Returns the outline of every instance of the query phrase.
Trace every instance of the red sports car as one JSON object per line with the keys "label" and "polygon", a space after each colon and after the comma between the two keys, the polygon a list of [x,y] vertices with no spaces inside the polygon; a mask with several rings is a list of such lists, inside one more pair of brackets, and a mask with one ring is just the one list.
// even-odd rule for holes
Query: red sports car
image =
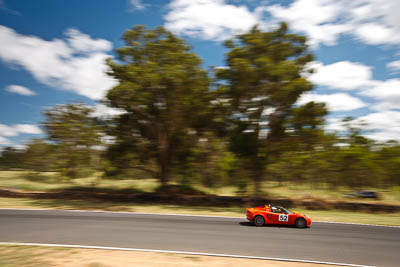
{"label": "red sports car", "polygon": [[293,211],[288,210],[280,206],[271,206],[269,204],[263,207],[247,208],[245,209],[247,210],[246,215],[248,220],[257,226],[262,226],[265,224],[290,225],[294,225],[299,228],[310,227],[312,223],[311,219],[305,215],[301,213]]}

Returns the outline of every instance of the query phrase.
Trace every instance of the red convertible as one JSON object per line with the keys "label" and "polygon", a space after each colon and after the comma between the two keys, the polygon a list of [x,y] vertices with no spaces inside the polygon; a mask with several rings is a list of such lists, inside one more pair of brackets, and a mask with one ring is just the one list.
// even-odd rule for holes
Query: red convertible
{"label": "red convertible", "polygon": [[280,206],[271,206],[269,204],[263,207],[246,208],[246,216],[249,221],[257,226],[262,226],[266,224],[285,225],[294,225],[299,228],[303,228],[311,226],[312,223],[310,218],[303,214],[298,212],[288,210]]}

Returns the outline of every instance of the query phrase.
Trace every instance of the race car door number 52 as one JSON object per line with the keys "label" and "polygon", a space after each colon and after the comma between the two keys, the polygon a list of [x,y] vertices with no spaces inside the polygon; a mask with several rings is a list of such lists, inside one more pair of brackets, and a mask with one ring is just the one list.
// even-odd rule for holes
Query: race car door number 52
{"label": "race car door number 52", "polygon": [[278,220],[284,222],[288,222],[288,215],[282,214],[280,214]]}

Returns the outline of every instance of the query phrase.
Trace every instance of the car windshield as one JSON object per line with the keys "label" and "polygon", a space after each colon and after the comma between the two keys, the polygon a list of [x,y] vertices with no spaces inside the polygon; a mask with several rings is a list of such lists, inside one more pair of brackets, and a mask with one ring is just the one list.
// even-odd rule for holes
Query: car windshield
{"label": "car windshield", "polygon": [[288,214],[293,214],[295,213],[287,209],[283,208],[281,209],[286,212]]}
{"label": "car windshield", "polygon": [[293,212],[282,207],[273,207],[272,210],[273,212],[282,213],[290,214],[294,214]]}

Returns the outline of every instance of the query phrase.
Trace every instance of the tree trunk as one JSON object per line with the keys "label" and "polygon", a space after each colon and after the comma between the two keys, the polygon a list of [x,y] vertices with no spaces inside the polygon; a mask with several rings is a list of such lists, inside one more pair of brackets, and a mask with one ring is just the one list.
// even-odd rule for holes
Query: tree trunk
{"label": "tree trunk", "polygon": [[165,154],[161,152],[160,157],[159,166],[160,164],[160,180],[162,187],[163,187],[167,186],[168,182],[169,174],[169,169],[167,157],[164,155],[162,154]]}
{"label": "tree trunk", "polygon": [[256,197],[260,196],[261,192],[261,183],[263,179],[264,175],[264,167],[260,164],[255,163],[253,166],[252,175],[253,175],[254,187],[254,194]]}
{"label": "tree trunk", "polygon": [[168,184],[169,174],[169,161],[170,163],[169,154],[169,147],[168,136],[166,132],[162,131],[159,134],[159,160],[160,176],[160,180],[162,187],[164,187]]}

